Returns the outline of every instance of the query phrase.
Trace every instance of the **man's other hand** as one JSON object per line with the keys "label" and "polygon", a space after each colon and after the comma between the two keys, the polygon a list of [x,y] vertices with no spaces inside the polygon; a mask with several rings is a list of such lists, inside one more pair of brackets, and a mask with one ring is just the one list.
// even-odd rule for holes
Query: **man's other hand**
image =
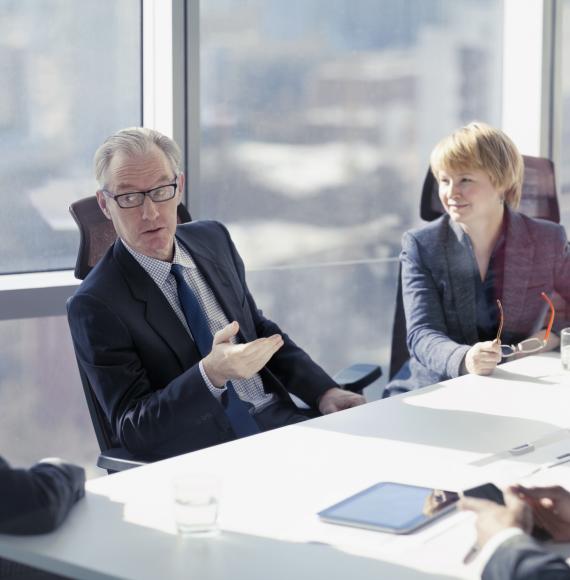
{"label": "man's other hand", "polygon": [[365,398],[361,395],[335,387],[326,391],[321,397],[318,403],[318,408],[323,415],[361,405],[366,403]]}
{"label": "man's other hand", "polygon": [[459,502],[460,509],[472,511],[477,514],[477,544],[479,548],[483,547],[491,537],[504,530],[513,527],[519,528],[526,533],[530,533],[533,523],[533,518],[531,508],[509,488],[504,492],[505,506],[501,505],[489,500],[464,497]]}
{"label": "man's other hand", "polygon": [[555,541],[564,542],[570,541],[570,493],[565,489],[559,486],[539,487],[528,488],[520,485],[512,487],[514,492],[532,508],[533,515],[537,525],[545,529],[552,537]]}
{"label": "man's other hand", "polygon": [[237,379],[248,379],[263,368],[271,358],[284,344],[281,335],[276,334],[266,338],[261,338],[245,344],[232,344],[231,340],[239,330],[239,323],[236,320],[214,334],[212,350],[203,360],[203,369],[214,386],[222,387],[228,380]]}

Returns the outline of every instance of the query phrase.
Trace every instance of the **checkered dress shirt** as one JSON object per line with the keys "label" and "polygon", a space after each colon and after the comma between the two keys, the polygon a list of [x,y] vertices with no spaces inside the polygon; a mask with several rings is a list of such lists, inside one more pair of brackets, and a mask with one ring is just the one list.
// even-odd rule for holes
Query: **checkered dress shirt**
{"label": "checkered dress shirt", "polygon": [[[204,279],[186,248],[174,239],[175,249],[173,263],[182,265],[185,280],[197,297],[206,316],[212,336],[230,323],[219,304],[212,290]],[[134,250],[121,240],[129,252],[145,270],[163,293],[188,333],[191,334],[179,301],[176,280],[170,271],[172,263],[155,259],[142,254]],[[253,403],[256,413],[275,401],[275,395],[265,393],[261,377],[256,373],[253,377],[246,379],[231,380],[240,399]],[[199,368],[207,387],[219,401],[226,387],[219,388],[213,385],[207,376],[200,360]],[[233,336],[232,343],[237,344],[237,339]]]}

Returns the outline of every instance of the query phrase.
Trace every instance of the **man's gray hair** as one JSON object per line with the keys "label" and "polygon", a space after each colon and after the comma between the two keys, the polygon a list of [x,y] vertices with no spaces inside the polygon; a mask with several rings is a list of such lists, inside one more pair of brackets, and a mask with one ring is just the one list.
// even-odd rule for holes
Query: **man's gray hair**
{"label": "man's gray hair", "polygon": [[107,187],[107,172],[112,160],[116,154],[133,155],[147,154],[155,145],[163,152],[176,175],[181,172],[181,155],[180,148],[172,139],[153,129],[141,127],[132,127],[121,130],[109,137],[105,141],[97,150],[94,156],[95,175],[100,187]]}

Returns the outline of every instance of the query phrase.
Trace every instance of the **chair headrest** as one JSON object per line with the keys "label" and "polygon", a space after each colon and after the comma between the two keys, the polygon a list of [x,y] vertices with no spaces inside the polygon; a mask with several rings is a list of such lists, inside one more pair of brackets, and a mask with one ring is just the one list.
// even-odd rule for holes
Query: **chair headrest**
{"label": "chair headrest", "polygon": [[[83,280],[107,250],[115,241],[117,236],[112,223],[103,213],[99,207],[96,196],[90,196],[71,203],[69,210],[80,231],[80,243],[74,273],[76,278]],[[187,223],[191,221],[191,216],[187,209],[182,203],[177,206],[178,223]]]}

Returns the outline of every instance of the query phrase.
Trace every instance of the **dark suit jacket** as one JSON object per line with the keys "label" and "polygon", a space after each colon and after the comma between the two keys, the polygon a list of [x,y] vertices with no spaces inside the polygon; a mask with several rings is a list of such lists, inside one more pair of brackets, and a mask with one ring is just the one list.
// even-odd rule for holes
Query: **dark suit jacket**
{"label": "dark suit jacket", "polygon": [[[391,382],[390,389],[409,390],[459,376],[461,364],[470,346],[479,341],[476,322],[475,286],[473,282],[473,259],[468,236],[447,214],[422,228],[404,234],[401,253],[403,298],[406,317],[408,346],[411,357],[408,365],[412,376]],[[530,218],[508,210],[502,304],[505,317],[503,343],[514,343],[527,338],[542,327],[547,307],[540,295],[542,291],[550,294],[555,291],[570,303],[570,250],[564,228],[551,222]],[[555,330],[567,326],[568,322],[559,313],[555,322]]]}
{"label": "dark suit jacket", "polygon": [[77,466],[56,461],[38,463],[28,470],[20,469],[12,469],[0,456],[0,533],[19,534],[34,534],[52,531],[61,523],[75,502],[84,495],[85,474],[83,469]]}
{"label": "dark suit jacket", "polygon": [[497,549],[485,567],[482,576],[482,580],[570,580],[570,569],[564,559],[557,555],[546,552],[532,539],[525,535],[520,535],[509,539]]}
{"label": "dark suit jacket", "polygon": [[[235,435],[221,406],[204,383],[198,367],[200,357],[195,345],[161,291],[121,242],[117,241],[88,276],[68,303],[68,317],[77,356],[107,417],[119,444],[133,453],[151,458],[167,457],[195,450],[234,439]],[[289,401],[289,390],[314,408],[319,397],[337,384],[272,321],[265,318],[248,290],[243,263],[225,227],[217,222],[199,221],[178,226],[177,238],[189,251],[230,321],[237,320],[240,326],[240,339],[247,342],[276,333],[283,334],[284,344],[260,373],[265,389]]]}

